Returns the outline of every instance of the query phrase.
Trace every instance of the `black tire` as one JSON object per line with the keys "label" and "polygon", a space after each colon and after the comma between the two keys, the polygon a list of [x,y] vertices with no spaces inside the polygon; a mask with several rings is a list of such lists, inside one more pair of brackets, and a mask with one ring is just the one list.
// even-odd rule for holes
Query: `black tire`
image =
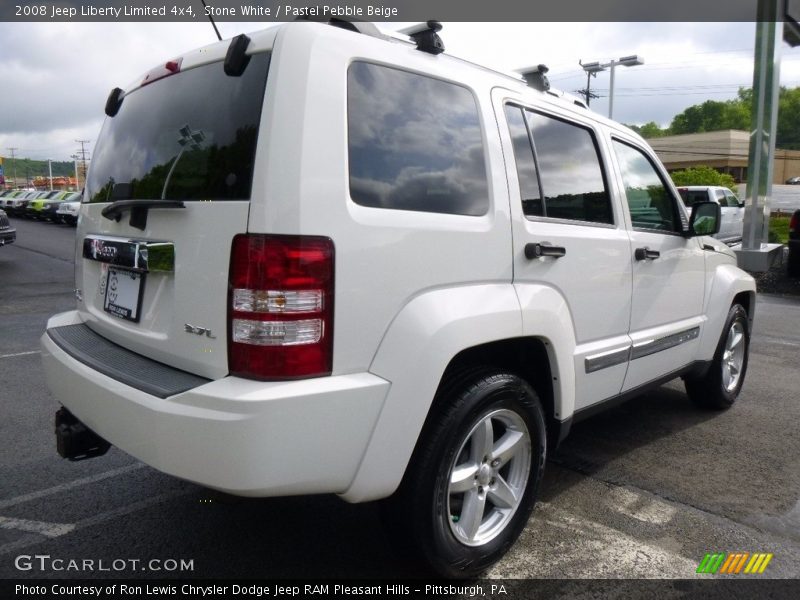
{"label": "black tire", "polygon": [[[405,549],[413,549],[437,575],[445,577],[473,577],[486,570],[506,553],[524,529],[535,503],[538,486],[543,473],[546,453],[546,434],[544,414],[537,395],[528,383],[513,374],[495,371],[474,371],[466,376],[452,378],[440,388],[434,406],[438,412],[432,414],[421,435],[399,490],[384,506],[384,519],[398,544]],[[462,481],[466,491],[451,489],[451,478],[458,464],[466,475]],[[500,440],[515,441],[506,454],[494,453]],[[472,511],[471,506],[486,506]],[[492,440],[484,443],[490,432]],[[508,490],[517,491],[509,497]],[[492,448],[487,457],[486,448]],[[463,516],[466,522],[458,524]]]}
{"label": "black tire", "polygon": [[[750,335],[747,312],[740,304],[734,304],[730,309],[711,365],[705,375],[685,377],[685,385],[688,396],[697,406],[719,410],[726,409],[732,406],[738,396],[744,382],[748,363]],[[736,343],[737,336],[741,336],[740,341]]]}

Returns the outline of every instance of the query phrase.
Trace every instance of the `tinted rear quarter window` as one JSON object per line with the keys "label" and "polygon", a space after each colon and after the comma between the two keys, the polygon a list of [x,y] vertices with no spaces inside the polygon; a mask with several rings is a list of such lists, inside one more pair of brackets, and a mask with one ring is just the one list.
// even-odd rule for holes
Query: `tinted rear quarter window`
{"label": "tinted rear quarter window", "polygon": [[397,69],[363,62],[354,62],[348,69],[348,133],[350,194],[353,201],[362,206],[476,216],[487,214],[489,201],[483,142],[477,105],[473,94],[467,89],[455,84]]}

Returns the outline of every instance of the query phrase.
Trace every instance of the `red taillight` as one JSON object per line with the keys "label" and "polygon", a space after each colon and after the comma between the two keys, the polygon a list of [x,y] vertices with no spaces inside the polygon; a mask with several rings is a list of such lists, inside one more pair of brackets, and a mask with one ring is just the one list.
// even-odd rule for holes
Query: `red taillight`
{"label": "red taillight", "polygon": [[230,374],[255,379],[289,379],[329,375],[332,369],[334,270],[334,250],[332,241],[326,237],[259,235],[237,235],[233,241],[229,285],[228,357]]}
{"label": "red taillight", "polygon": [[796,233],[800,232],[800,218],[798,218],[800,211],[795,211],[792,216],[790,220],[789,227],[789,233]]}

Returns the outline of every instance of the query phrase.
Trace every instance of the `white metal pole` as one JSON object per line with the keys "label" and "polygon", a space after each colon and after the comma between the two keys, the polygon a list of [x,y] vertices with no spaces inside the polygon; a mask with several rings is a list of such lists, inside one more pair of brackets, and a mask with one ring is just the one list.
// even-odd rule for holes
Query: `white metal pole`
{"label": "white metal pole", "polygon": [[80,189],[78,166],[77,155],[74,160],[75,173],[76,177],[76,191],[79,191]]}
{"label": "white metal pole", "polygon": [[48,160],[49,174],[49,188],[51,192],[53,189],[53,183],[52,166],[52,162],[49,158]]}
{"label": "white metal pole", "polygon": [[616,63],[613,59],[610,63],[610,80],[609,103],[608,114],[609,120],[613,118],[614,93],[615,75],[615,69]]}

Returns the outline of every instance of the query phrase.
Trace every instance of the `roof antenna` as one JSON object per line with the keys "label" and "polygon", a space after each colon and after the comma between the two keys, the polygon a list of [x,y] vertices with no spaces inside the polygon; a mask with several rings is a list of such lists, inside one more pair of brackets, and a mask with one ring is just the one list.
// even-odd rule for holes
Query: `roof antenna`
{"label": "roof antenna", "polygon": [[222,38],[210,12],[207,10],[207,6],[205,0],[201,0],[201,2],[204,7],[204,12],[207,14],[208,18],[212,25],[217,36],[220,42]]}

